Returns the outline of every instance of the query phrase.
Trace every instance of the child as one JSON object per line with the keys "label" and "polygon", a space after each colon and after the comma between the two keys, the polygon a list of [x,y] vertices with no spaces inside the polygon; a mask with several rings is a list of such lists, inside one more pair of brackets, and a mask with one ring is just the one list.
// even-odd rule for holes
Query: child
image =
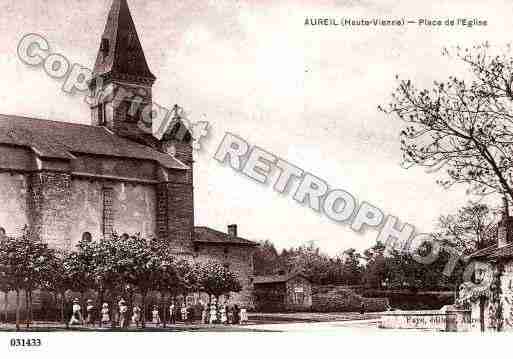
{"label": "child", "polygon": [[248,321],[247,309],[243,307],[241,307],[240,312],[240,323],[242,324],[246,324]]}
{"label": "child", "polygon": [[181,309],[181,314],[182,320],[184,323],[187,322],[188,316],[187,308],[185,303],[183,303]]}
{"label": "child", "polygon": [[107,325],[110,322],[109,307],[108,303],[103,303],[101,312],[102,316],[101,318],[101,322],[103,325]]}
{"label": "child", "polygon": [[87,313],[86,320],[86,325],[91,325],[91,323],[94,327],[94,309],[93,300],[89,299],[87,300],[86,313]]}
{"label": "child", "polygon": [[220,312],[220,323],[222,324],[226,324],[227,322],[227,318],[226,307],[225,305],[221,305]]}
{"label": "child", "polygon": [[82,323],[83,321],[81,313],[81,307],[79,303],[79,301],[76,297],[73,302],[72,311],[73,312],[69,325],[76,325]]}
{"label": "child", "polygon": [[141,311],[140,307],[136,304],[133,308],[133,312],[132,321],[136,324],[136,328],[139,328],[139,326],[141,322]]}
{"label": "child", "polygon": [[156,327],[159,327],[161,322],[158,307],[157,305],[154,305],[152,313],[152,320]]}
{"label": "child", "polygon": [[124,299],[121,299],[119,302],[119,322],[120,328],[124,328],[128,327],[128,323],[127,316],[128,308]]}
{"label": "child", "polygon": [[175,306],[174,302],[172,302],[169,307],[169,311],[170,321],[171,324],[175,324],[176,322],[176,313]]}
{"label": "child", "polygon": [[227,306],[227,322],[228,324],[232,324],[234,323],[234,319],[233,310],[234,312],[233,306],[229,305],[231,306]]}
{"label": "child", "polygon": [[210,309],[210,313],[209,324],[215,324],[217,320],[217,313],[215,301],[214,300],[211,304]]}

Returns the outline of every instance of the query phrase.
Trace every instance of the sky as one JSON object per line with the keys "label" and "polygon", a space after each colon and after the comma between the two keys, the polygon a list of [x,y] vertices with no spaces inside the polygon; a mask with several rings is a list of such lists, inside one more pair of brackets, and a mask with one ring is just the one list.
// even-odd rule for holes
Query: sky
{"label": "sky", "polygon": [[[429,86],[433,80],[443,80],[452,74],[466,76],[466,68],[456,60],[441,56],[442,47],[467,47],[487,40],[501,48],[511,41],[511,35],[513,3],[506,1],[421,1],[403,0],[236,1],[204,0],[200,1],[128,0],[149,66],[158,79],[154,87],[154,101],[170,108],[176,103],[184,108],[192,121],[207,121],[212,125],[209,137],[195,156],[195,223],[226,231],[227,224],[238,223],[240,236],[254,240],[271,240],[280,249],[314,241],[325,252],[335,255],[350,247],[362,250],[374,244],[377,232],[354,233],[347,224],[336,223],[295,202],[290,196],[276,194],[270,186],[262,186],[212,159],[225,133],[230,132],[327,181],[331,187],[344,189],[361,201],[367,201],[423,232],[433,231],[438,215],[452,212],[469,200],[463,185],[446,191],[436,184],[437,174],[430,174],[421,169],[402,169],[399,134],[402,124],[378,111],[377,106],[389,102],[397,74],[411,79],[420,86]],[[70,61],[92,68],[112,0],[2,0],[0,24],[0,69],[3,78],[0,90],[0,113],[87,124],[90,120],[88,108],[80,96],[70,96],[61,91],[62,82],[48,77],[42,69],[28,67],[17,58],[16,51],[19,40],[27,33],[39,33],[49,41],[52,50],[66,56]],[[488,21],[486,27],[434,27],[411,25],[400,27],[361,27],[305,26],[305,18],[350,18],[420,19],[475,18]]]}

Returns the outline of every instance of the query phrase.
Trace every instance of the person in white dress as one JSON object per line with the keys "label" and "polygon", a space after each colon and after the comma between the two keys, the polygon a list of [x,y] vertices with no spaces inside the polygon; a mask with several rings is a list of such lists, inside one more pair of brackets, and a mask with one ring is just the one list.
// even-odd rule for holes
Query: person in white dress
{"label": "person in white dress", "polygon": [[102,316],[101,318],[101,322],[103,325],[107,325],[110,322],[109,307],[108,303],[103,303],[101,312]]}
{"label": "person in white dress", "polygon": [[220,308],[220,323],[222,324],[226,324],[227,322],[227,318],[226,307],[223,303]]}
{"label": "person in white dress", "polygon": [[185,301],[182,305],[181,310],[181,318],[184,323],[187,322],[188,318],[187,305],[186,307]]}
{"label": "person in white dress", "polygon": [[176,311],[174,302],[172,302],[169,307],[169,315],[171,325],[176,323]]}
{"label": "person in white dress", "polygon": [[79,303],[79,301],[77,298],[73,300],[72,313],[73,313],[71,319],[69,323],[69,325],[77,325],[83,323],[83,320],[81,312],[81,307]]}
{"label": "person in white dress", "polygon": [[132,322],[135,323],[137,329],[138,328],[141,323],[141,311],[140,307],[136,304],[133,308]]}
{"label": "person in white dress", "polygon": [[120,328],[124,328],[128,327],[128,322],[127,318],[128,314],[128,308],[124,299],[121,299],[119,302],[119,324]]}
{"label": "person in white dress", "polygon": [[243,324],[247,324],[248,320],[248,318],[247,309],[243,307],[240,310],[240,323]]}
{"label": "person in white dress", "polygon": [[157,327],[159,327],[161,323],[160,316],[159,312],[158,307],[156,304],[153,308],[152,313],[152,320],[153,324]]}
{"label": "person in white dress", "polygon": [[210,309],[210,313],[209,324],[215,324],[217,320],[217,311],[215,299],[211,302]]}

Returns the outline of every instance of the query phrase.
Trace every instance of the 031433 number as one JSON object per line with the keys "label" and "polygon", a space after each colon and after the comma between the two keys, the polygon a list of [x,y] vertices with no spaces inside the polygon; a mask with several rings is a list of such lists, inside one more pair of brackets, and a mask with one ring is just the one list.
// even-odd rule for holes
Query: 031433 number
{"label": "031433 number", "polygon": [[10,346],[13,347],[38,347],[42,345],[42,343],[41,339],[37,338],[27,338],[29,339],[21,338],[12,338],[10,341]]}

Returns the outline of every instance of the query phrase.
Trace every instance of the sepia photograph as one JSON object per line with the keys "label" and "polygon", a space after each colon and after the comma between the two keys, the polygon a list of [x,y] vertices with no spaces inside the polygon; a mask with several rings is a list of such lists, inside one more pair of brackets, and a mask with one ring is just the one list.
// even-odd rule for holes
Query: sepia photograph
{"label": "sepia photograph", "polygon": [[262,357],[251,346],[276,356],[329,356],[343,340],[350,348],[346,355],[396,355],[393,345],[403,345],[418,354],[417,342],[447,354],[449,337],[469,351],[482,340],[507,340],[513,331],[513,188],[513,55],[510,32],[513,3],[502,1],[311,0],[0,0],[0,67],[3,85],[0,94],[0,343],[8,353],[47,353],[57,347],[74,355],[144,355],[143,346],[158,355],[171,355],[164,343],[182,347],[172,355]]}

